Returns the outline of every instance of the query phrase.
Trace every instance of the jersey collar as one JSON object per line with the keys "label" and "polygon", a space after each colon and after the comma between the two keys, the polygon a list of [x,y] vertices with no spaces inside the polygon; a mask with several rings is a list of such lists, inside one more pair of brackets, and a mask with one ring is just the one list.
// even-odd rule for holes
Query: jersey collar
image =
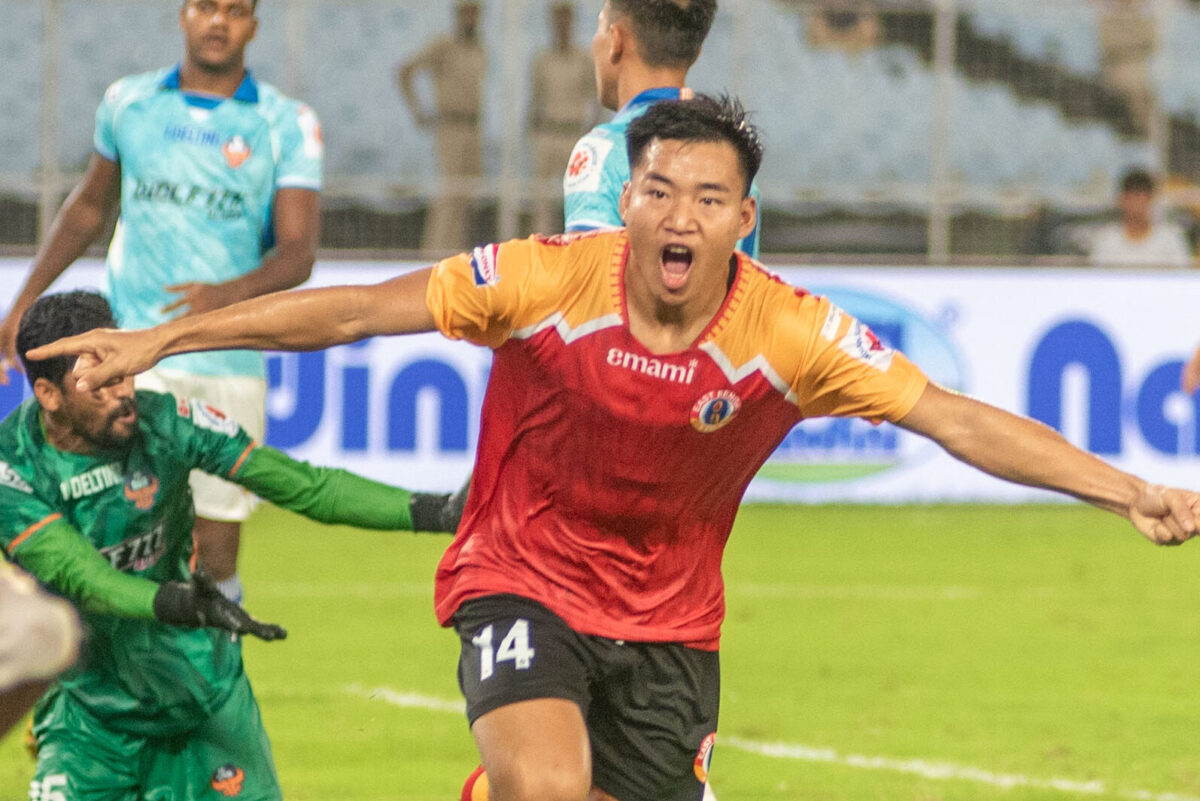
{"label": "jersey collar", "polygon": [[[258,85],[251,72],[248,68],[243,80],[233,94],[232,99],[247,103],[257,104],[259,100]],[[161,89],[175,91],[182,91],[180,85],[180,73],[181,65],[177,64],[174,68],[169,71],[160,84]],[[218,98],[206,95],[188,93],[187,96],[190,102],[209,107],[214,107],[220,103],[223,98]]]}
{"label": "jersey collar", "polygon": [[665,100],[677,100],[690,98],[693,94],[691,89],[678,87],[659,87],[646,90],[638,94],[629,101],[617,112],[614,119],[621,119],[630,117],[639,112],[642,107]]}

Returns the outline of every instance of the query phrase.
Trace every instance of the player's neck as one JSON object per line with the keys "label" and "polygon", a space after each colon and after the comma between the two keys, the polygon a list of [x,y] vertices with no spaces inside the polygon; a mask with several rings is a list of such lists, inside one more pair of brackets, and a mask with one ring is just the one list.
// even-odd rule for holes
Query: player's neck
{"label": "player's neck", "polygon": [[684,88],[686,81],[686,70],[651,67],[640,62],[627,65],[618,79],[618,110],[626,105],[632,99],[643,92],[658,88]]}
{"label": "player's neck", "polygon": [[243,62],[225,69],[209,69],[184,59],[180,69],[180,91],[199,93],[222,97],[232,97],[247,75]]}
{"label": "player's neck", "polygon": [[1123,224],[1125,234],[1128,239],[1133,240],[1140,240],[1146,238],[1151,233],[1151,222],[1147,219],[1143,220],[1138,219],[1134,220],[1126,220]]}
{"label": "player's neck", "polygon": [[708,291],[695,292],[694,297],[681,303],[669,303],[657,295],[654,288],[644,284],[639,274],[627,269],[625,274],[627,320],[631,335],[650,352],[656,354],[676,353],[688,349],[709,326],[724,302],[726,293],[714,286]]}

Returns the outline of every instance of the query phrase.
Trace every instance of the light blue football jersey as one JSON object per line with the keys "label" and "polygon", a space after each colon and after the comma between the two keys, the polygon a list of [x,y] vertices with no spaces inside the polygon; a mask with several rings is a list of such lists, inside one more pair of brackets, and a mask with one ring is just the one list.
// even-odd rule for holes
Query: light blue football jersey
{"label": "light blue football jersey", "polygon": [[[619,199],[624,185],[630,178],[626,133],[631,122],[646,112],[653,103],[666,100],[678,100],[687,90],[676,88],[654,88],[638,94],[616,113],[611,121],[598,125],[576,143],[563,179],[565,231],[570,232],[622,226],[619,210]],[[759,254],[759,235],[761,224],[761,202],[754,231],[737,244],[738,249],[756,259]],[[752,182],[750,194],[760,200],[758,187]]]}
{"label": "light blue football jersey", "polygon": [[[181,92],[178,67],[122,78],[110,86],[97,111],[94,146],[100,156],[121,164],[121,213],[107,256],[107,292],[121,328],[144,328],[169,319],[160,310],[178,297],[164,287],[189,281],[219,283],[255,270],[273,243],[271,223],[273,195],[278,188],[321,189],[323,153],[319,122],[311,109],[248,74],[230,99]],[[264,376],[263,357],[256,351],[224,351],[179,355],[163,362],[163,366],[203,375]]]}

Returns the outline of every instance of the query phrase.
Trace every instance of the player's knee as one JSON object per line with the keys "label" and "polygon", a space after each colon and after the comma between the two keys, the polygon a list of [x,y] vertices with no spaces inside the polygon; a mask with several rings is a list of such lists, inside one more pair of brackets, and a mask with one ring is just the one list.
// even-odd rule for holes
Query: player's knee
{"label": "player's knee", "polygon": [[490,801],[586,801],[591,787],[591,777],[581,770],[564,767],[557,768],[545,765],[511,765],[488,770]]}

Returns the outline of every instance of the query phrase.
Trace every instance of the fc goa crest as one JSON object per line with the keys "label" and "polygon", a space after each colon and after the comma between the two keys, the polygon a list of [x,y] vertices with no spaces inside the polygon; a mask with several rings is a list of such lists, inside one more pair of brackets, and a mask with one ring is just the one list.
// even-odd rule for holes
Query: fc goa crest
{"label": "fc goa crest", "polygon": [[145,511],[151,509],[154,505],[159,486],[159,481],[157,477],[142,471],[135,471],[126,480],[124,492],[125,496],[138,510]]}

